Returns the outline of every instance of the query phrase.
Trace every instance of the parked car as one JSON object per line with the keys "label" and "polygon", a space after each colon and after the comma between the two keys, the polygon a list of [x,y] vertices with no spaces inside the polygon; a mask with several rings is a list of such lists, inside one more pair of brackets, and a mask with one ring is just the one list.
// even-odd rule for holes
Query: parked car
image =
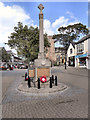
{"label": "parked car", "polygon": [[3,62],[1,63],[0,64],[0,70],[7,70],[7,63]]}
{"label": "parked car", "polygon": [[0,66],[0,70],[7,70],[7,67],[3,66]]}
{"label": "parked car", "polygon": [[21,65],[20,68],[21,69],[26,69],[26,66],[25,65]]}

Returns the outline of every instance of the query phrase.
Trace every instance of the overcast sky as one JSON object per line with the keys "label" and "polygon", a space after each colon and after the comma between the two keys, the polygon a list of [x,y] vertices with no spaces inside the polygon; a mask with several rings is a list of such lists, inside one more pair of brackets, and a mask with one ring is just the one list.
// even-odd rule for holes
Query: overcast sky
{"label": "overcast sky", "polygon": [[[57,29],[62,26],[66,26],[70,24],[78,23],[80,22],[88,27],[88,12],[89,14],[88,9],[88,2],[43,2],[42,3],[44,6],[44,11],[43,9],[44,17],[44,34],[45,32],[49,35],[52,35],[58,33]],[[39,12],[40,12],[38,8],[37,8],[40,3],[41,2],[0,2],[0,46],[5,46],[5,47],[7,50],[10,49],[9,47],[4,45],[5,42],[8,42],[8,36],[10,36],[10,33],[14,31],[13,30],[14,26],[17,26],[18,21],[23,22],[24,26],[26,24],[29,26],[35,26],[33,27],[39,26]],[[58,45],[57,43],[56,46]]]}

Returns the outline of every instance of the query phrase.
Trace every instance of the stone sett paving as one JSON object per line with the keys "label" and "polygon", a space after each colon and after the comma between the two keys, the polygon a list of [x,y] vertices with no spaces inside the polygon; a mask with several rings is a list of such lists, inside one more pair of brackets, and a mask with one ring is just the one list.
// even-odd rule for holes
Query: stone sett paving
{"label": "stone sett paving", "polygon": [[14,81],[12,85],[8,90],[6,96],[4,96],[4,98],[2,102],[2,114],[3,118],[87,118],[88,116],[88,91],[84,89],[75,88],[70,86],[69,87],[68,89],[63,91],[63,92],[52,93],[45,95],[39,95],[33,94],[35,95],[29,94],[27,92],[27,94],[20,92],[18,92],[16,88],[18,87],[18,86],[22,81],[21,77],[20,76],[19,80]]}

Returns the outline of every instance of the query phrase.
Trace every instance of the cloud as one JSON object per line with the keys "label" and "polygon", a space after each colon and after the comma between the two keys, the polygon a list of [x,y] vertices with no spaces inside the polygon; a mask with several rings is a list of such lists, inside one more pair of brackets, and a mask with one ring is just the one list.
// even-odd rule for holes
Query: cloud
{"label": "cloud", "polygon": [[71,13],[73,12],[67,11],[66,14],[68,14],[71,18],[75,18],[73,14]]}
{"label": "cloud", "polygon": [[48,20],[46,18],[44,21],[44,34],[45,32],[49,35],[51,35],[59,33],[58,30],[58,28],[63,26],[64,27],[68,25],[72,25],[80,22],[79,21],[71,12],[70,12],[68,11],[65,13],[69,15],[69,17],[66,17],[62,16],[57,19],[52,23]]}
{"label": "cloud", "polygon": [[[13,32],[13,28],[17,25],[18,22],[23,22],[25,24],[30,24],[28,25],[33,24],[33,21],[28,14],[26,14],[24,9],[19,6],[14,5],[12,6],[5,6],[4,3],[0,2],[0,44],[7,43],[8,41],[8,36],[10,36],[10,33]],[[6,48],[7,50],[7,47]]]}
{"label": "cloud", "polygon": [[47,33],[49,35],[53,35],[54,33],[53,29],[52,28],[51,22],[50,21],[45,19],[44,22],[44,33]]}
{"label": "cloud", "polygon": [[[19,22],[21,22],[25,25],[26,24],[30,26],[31,25],[35,27],[37,27],[37,25],[34,25],[34,21],[31,19],[30,15],[28,15],[22,7],[16,5],[10,6],[3,4],[5,3],[0,2],[0,45],[5,45],[2,43],[7,43],[8,41],[8,35],[9,37],[11,32],[12,34],[13,30],[14,27],[17,26],[18,21]],[[74,17],[74,15],[70,12],[68,10],[66,14],[70,15],[68,16],[70,17],[61,16],[53,22],[52,22],[49,20],[45,19],[44,22],[44,33],[47,33],[49,35],[53,35],[58,33],[58,28],[62,26],[68,26],[66,25],[78,23],[78,21],[76,17]],[[10,48],[6,46],[6,49],[8,49]]]}
{"label": "cloud", "polygon": [[70,16],[69,17],[75,21],[79,21],[78,20],[74,15],[72,12],[68,11],[65,13]]}
{"label": "cloud", "polygon": [[56,21],[52,23],[52,27],[54,28],[63,24],[66,25],[69,19],[65,19],[65,17],[64,16],[60,17],[61,18],[54,20]]}

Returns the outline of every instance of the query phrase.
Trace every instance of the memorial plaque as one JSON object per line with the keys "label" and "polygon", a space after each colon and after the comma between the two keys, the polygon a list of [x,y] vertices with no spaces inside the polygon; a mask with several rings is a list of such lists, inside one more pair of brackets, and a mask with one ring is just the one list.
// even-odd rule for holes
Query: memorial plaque
{"label": "memorial plaque", "polygon": [[29,70],[29,77],[35,77],[35,69],[31,69],[33,70]]}
{"label": "memorial plaque", "polygon": [[37,68],[37,77],[40,77],[44,75],[44,76],[49,77],[50,77],[50,68]]}

